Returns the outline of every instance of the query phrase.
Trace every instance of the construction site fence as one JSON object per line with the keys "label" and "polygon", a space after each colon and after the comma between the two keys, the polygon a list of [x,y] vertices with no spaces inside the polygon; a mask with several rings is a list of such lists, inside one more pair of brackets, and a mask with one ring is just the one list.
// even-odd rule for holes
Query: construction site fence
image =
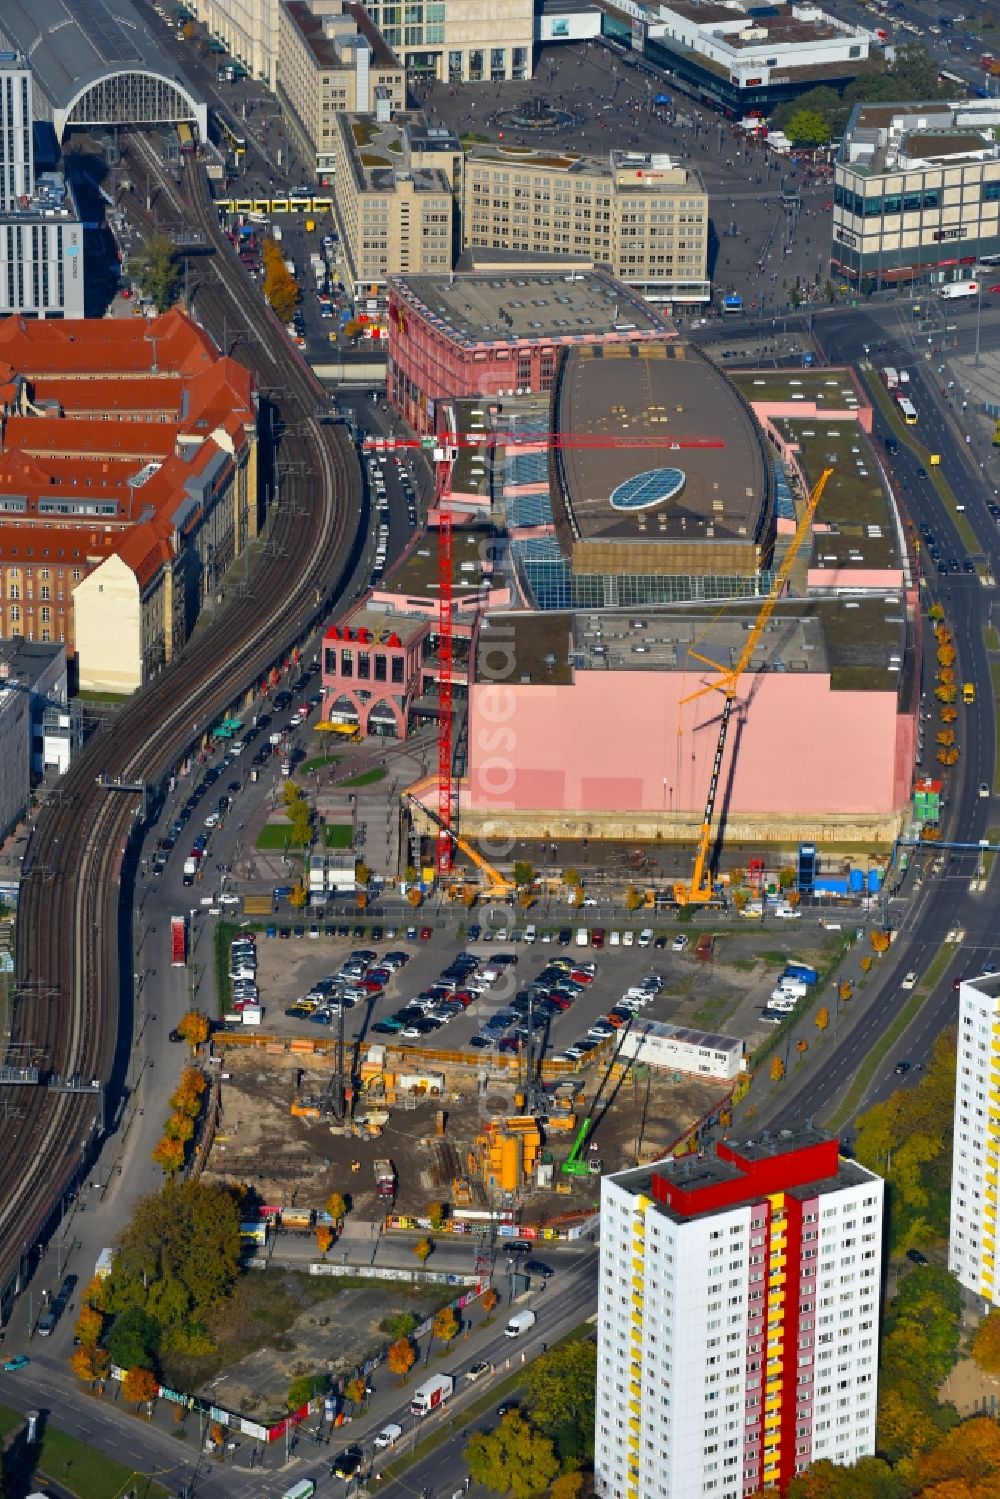
{"label": "construction site fence", "polygon": [[[422,1064],[471,1068],[479,1072],[486,1066],[493,1072],[516,1075],[521,1071],[521,1057],[515,1054],[499,1052],[473,1054],[463,1051],[413,1046],[405,1048],[386,1048],[387,1065],[391,1068],[412,1068],[414,1064]],[[265,1051],[274,1055],[294,1054],[334,1060],[336,1047],[330,1039],[302,1036],[278,1037],[249,1028],[245,1030],[220,1030],[213,1033],[212,1042],[217,1048],[232,1047]],[[539,1065],[541,1077],[564,1077],[568,1074],[583,1072],[605,1056],[608,1048],[601,1045],[584,1058],[560,1063],[544,1058]]]}

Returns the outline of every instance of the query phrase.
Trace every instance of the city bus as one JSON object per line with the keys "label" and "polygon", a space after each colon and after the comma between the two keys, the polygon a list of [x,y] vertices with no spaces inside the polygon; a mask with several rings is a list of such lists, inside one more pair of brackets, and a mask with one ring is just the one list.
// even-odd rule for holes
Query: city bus
{"label": "city bus", "polygon": [[897,399],[897,405],[900,413],[906,425],[917,425],[918,417],[916,409],[908,397],[900,395]]}

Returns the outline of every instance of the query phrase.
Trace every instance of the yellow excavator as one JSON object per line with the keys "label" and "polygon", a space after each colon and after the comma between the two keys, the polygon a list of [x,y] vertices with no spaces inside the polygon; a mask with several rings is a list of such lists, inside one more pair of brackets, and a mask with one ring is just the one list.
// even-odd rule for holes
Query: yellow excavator
{"label": "yellow excavator", "polygon": [[[445,829],[455,846],[477,869],[483,882],[480,897],[492,900],[504,899],[515,893],[517,887],[514,881],[505,876],[498,870],[466,840],[449,828]],[[426,815],[438,828],[443,828],[444,824],[435,812],[410,794],[404,793],[403,798],[417,813]]]}
{"label": "yellow excavator", "polygon": [[734,666],[727,667],[693,651],[688,653],[718,673],[718,678],[681,700],[683,705],[712,692],[721,692],[724,699],[719,731],[706,804],[700,829],[693,874],[689,882],[677,882],[674,887],[674,897],[679,905],[708,903],[714,894],[709,852],[716,797],[722,770],[729,725],[740,679],[748,666],[784,589],[799,551],[806,537],[828,481],[835,470],[826,468],[810,493],[795,532],[772,582],[771,588],[746,639],[741,655]]}

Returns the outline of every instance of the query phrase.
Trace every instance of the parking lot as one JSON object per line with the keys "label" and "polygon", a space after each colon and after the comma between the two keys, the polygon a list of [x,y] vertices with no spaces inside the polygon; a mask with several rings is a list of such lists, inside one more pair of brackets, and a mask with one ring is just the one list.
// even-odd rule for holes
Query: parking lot
{"label": "parking lot", "polygon": [[529,1000],[537,1045],[548,1059],[577,1064],[632,1019],[664,1021],[738,1035],[752,1042],[768,1033],[764,1013],[777,977],[790,957],[821,964],[830,940],[814,931],[791,938],[772,932],[772,948],[761,953],[756,935],[736,929],[717,936],[710,962],[695,957],[697,934],[659,928],[643,947],[641,933],[628,932],[632,944],[604,945],[577,946],[577,927],[547,930],[548,941],[484,941],[474,925],[462,937],[431,926],[394,927],[350,922],[320,924],[307,920],[269,924],[257,932],[257,984],[264,1009],[263,1030],[276,1036],[328,1037],[336,1026],[338,1005],[343,1007],[345,1036],[352,1042],[467,1052],[470,1065],[486,1064],[492,1055],[522,1051],[527,1037]]}

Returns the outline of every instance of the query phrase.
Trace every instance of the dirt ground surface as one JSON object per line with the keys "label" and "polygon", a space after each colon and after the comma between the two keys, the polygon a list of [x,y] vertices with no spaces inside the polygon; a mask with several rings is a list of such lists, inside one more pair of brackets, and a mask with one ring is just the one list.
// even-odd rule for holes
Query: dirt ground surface
{"label": "dirt ground surface", "polygon": [[[278,1418],[285,1410],[288,1387],[299,1377],[328,1371],[333,1377],[351,1373],[369,1355],[384,1345],[387,1336],[379,1325],[388,1311],[385,1285],[335,1288],[335,1281],[310,1282],[303,1276],[270,1271],[266,1280],[278,1282],[280,1289],[307,1304],[284,1333],[247,1352],[213,1379],[201,1393],[232,1409],[259,1419]],[[451,1293],[443,1293],[440,1288],[426,1289],[393,1286],[391,1311],[413,1311],[420,1319],[436,1310]],[[250,1277],[251,1287],[262,1278],[255,1275]]]}
{"label": "dirt ground surface", "polygon": [[[395,1165],[399,1186],[397,1209],[405,1215],[423,1213],[430,1201],[450,1201],[455,1178],[469,1179],[475,1206],[488,1206],[482,1185],[469,1176],[467,1155],[486,1122],[515,1112],[514,1081],[463,1068],[449,1072],[442,1100],[393,1109],[380,1139],[359,1139],[326,1121],[293,1117],[289,1110],[301,1072],[303,1094],[320,1094],[330,1076],[330,1064],[309,1058],[233,1052],[227,1055],[221,1122],[205,1175],[250,1184],[268,1205],[319,1208],[333,1189],[351,1197],[353,1222],[380,1220],[384,1213],[375,1191],[373,1161],[388,1155]],[[663,1153],[721,1100],[723,1085],[641,1068],[617,1092],[595,1133],[604,1171],[617,1170]],[[571,1195],[527,1186],[524,1195],[524,1219],[536,1222],[598,1200],[599,1178],[573,1178]],[[568,1153],[573,1135],[552,1131],[545,1142],[557,1165]],[[580,1075],[585,1113],[603,1071],[594,1066]],[[440,1107],[446,1112],[445,1135],[434,1133]],[[568,1184],[557,1168],[554,1182]]]}
{"label": "dirt ground surface", "polygon": [[940,1399],[953,1403],[962,1417],[985,1412],[995,1415],[1000,1407],[1000,1376],[987,1374],[970,1357],[958,1361],[940,1389]]}

